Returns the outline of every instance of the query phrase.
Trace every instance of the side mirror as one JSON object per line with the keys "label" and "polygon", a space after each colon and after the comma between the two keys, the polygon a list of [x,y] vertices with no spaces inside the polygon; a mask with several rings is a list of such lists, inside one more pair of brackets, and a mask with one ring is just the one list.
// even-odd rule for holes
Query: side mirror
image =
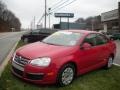
{"label": "side mirror", "polygon": [[84,43],[81,48],[81,49],[86,50],[90,49],[92,46],[92,45],[88,43]]}

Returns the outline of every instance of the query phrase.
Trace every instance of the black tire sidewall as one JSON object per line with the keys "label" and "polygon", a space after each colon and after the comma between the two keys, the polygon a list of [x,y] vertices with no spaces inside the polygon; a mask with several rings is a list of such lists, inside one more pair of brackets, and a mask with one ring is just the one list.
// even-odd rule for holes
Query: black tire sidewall
{"label": "black tire sidewall", "polygon": [[63,85],[62,78],[62,74],[65,69],[69,67],[70,68],[72,68],[74,73],[73,80],[72,79],[71,83],[68,84],[68,85],[71,84],[74,79],[75,75],[75,69],[74,65],[70,64],[65,64],[67,65],[62,66],[58,73],[57,81],[57,85],[60,86],[66,86],[64,83]]}

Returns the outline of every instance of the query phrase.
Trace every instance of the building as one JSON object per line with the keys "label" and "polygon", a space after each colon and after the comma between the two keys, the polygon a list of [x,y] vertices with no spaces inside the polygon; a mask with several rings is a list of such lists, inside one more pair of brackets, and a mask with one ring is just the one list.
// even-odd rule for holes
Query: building
{"label": "building", "polygon": [[103,26],[105,32],[114,33],[116,33],[120,32],[120,1],[118,4],[118,9],[117,9],[103,13],[101,15],[101,19]]}
{"label": "building", "polygon": [[104,31],[107,32],[114,33],[119,32],[119,16],[118,9],[114,9],[116,10],[109,11],[101,14],[101,20],[103,24]]}
{"label": "building", "polygon": [[92,16],[91,18],[91,16],[85,19],[83,18],[78,18],[75,22],[80,24],[84,24],[85,25],[84,29],[88,30],[92,30],[97,31],[102,30],[103,27],[101,23],[101,16],[99,15],[97,16]]}
{"label": "building", "polygon": [[58,24],[55,24],[53,25],[54,29],[60,29],[64,30],[69,29],[85,29],[86,28],[86,24],[85,23],[81,23],[69,22],[70,23],[66,22],[62,22]]}

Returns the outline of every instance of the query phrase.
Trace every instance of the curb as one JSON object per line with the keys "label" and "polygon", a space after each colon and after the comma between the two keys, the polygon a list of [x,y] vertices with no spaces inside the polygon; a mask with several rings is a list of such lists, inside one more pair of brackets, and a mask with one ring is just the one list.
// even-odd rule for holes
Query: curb
{"label": "curb", "polygon": [[17,41],[7,56],[4,61],[0,66],[0,78],[2,74],[2,72],[3,72],[5,68],[8,63],[9,59],[10,60],[13,53],[15,49],[19,42],[20,41]]}
{"label": "curb", "polygon": [[120,67],[120,64],[113,63],[113,65],[118,66]]}

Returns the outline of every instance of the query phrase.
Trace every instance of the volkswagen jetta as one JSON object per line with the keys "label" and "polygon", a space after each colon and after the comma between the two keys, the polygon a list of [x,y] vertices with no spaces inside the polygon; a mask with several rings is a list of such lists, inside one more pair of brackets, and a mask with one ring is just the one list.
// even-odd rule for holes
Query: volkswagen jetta
{"label": "volkswagen jetta", "polygon": [[49,36],[40,42],[36,42],[31,44],[26,45],[18,49],[13,56],[12,61],[12,73],[18,77],[31,82],[38,84],[51,84],[56,83],[60,85],[61,86],[69,85],[73,80],[76,76],[83,74],[96,69],[104,67],[109,68],[112,66],[116,51],[116,46],[114,42],[102,34],[94,31],[76,30],[66,30],[62,31],[59,31]]}

